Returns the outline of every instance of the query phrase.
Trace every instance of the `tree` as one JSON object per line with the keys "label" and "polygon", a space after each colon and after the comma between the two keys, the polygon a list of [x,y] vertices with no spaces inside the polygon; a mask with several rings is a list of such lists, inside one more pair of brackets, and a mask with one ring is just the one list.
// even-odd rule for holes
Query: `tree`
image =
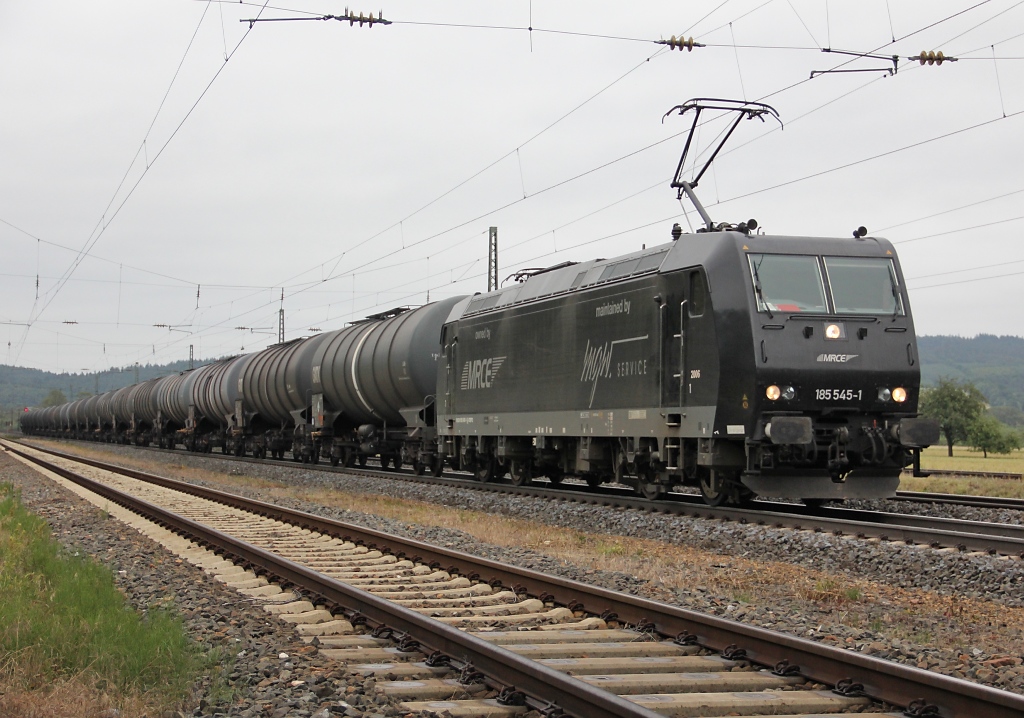
{"label": "tree", "polygon": [[970,429],[984,413],[986,406],[986,399],[976,387],[970,382],[961,383],[953,379],[941,378],[937,386],[923,390],[919,406],[919,414],[938,420],[942,433],[946,439],[948,450],[948,456],[953,457],[953,446],[955,442],[967,440]]}
{"label": "tree", "polygon": [[997,454],[1009,454],[1015,449],[1020,448],[1020,435],[1006,427],[994,417],[986,414],[979,417],[968,430],[968,443],[976,449],[982,450],[985,458],[990,451]]}
{"label": "tree", "polygon": [[64,393],[58,389],[52,389],[43,400],[41,406],[44,407],[52,407],[61,405],[67,403],[67,399]]}

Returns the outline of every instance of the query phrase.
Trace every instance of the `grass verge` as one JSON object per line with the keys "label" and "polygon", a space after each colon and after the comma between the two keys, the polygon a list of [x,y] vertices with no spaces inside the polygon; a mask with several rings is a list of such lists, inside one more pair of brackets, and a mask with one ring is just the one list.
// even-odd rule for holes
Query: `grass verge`
{"label": "grass verge", "polygon": [[165,610],[152,609],[143,617],[127,605],[109,570],[85,557],[69,554],[51,536],[47,522],[25,510],[11,484],[0,485],[0,616],[0,715],[18,718],[47,715],[92,716],[110,708],[117,708],[122,716],[157,715],[180,706],[203,667],[203,658],[188,640],[179,617]]}

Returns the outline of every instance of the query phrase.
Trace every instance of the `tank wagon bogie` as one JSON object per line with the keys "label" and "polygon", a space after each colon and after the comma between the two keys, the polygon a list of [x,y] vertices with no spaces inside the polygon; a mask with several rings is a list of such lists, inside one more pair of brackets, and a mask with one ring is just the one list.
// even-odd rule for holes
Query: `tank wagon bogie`
{"label": "tank wagon bogie", "polygon": [[740,502],[754,494],[818,500],[892,496],[903,468],[916,463],[921,448],[938,440],[936,423],[916,417],[920,375],[913,323],[900,265],[890,242],[875,238],[829,239],[757,235],[742,225],[687,235],[674,229],[672,242],[611,259],[557,265],[497,291],[384,313],[336,331],[294,341],[22,417],[23,430],[32,433],[251,455],[353,466],[375,457],[385,469],[410,464],[420,473],[439,474],[445,465],[487,480],[508,474],[517,485],[543,476],[555,484],[574,476],[595,487],[605,483],[627,484],[651,499],[678,485],[698,486],[708,503]]}

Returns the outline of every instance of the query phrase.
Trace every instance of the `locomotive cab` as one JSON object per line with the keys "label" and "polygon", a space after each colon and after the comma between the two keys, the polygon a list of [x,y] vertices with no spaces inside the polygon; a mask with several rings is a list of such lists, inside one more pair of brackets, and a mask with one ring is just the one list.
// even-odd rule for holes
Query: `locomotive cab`
{"label": "locomotive cab", "polygon": [[899,262],[891,245],[883,239],[856,237],[850,240],[772,237],[762,236],[744,237],[740,247],[750,321],[752,371],[747,404],[745,467],[739,480],[757,495],[821,499],[894,496],[902,469],[912,463],[922,447],[938,441],[938,428],[934,421],[916,418],[920,384],[920,373],[914,329]]}

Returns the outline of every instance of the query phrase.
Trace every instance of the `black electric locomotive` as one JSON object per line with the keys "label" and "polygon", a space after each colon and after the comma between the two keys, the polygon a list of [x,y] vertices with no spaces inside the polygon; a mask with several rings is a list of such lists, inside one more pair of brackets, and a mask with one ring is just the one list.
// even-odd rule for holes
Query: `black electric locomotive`
{"label": "black electric locomotive", "polygon": [[556,482],[566,475],[581,476],[594,485],[610,481],[631,483],[652,498],[676,484],[697,484],[709,503],[735,502],[751,495],[828,499],[893,496],[903,468],[911,464],[918,449],[936,440],[934,422],[916,418],[920,377],[913,324],[896,254],[889,242],[878,238],[825,239],[756,235],[745,227],[683,235],[676,229],[673,243],[612,259],[558,267],[537,273],[523,284],[467,299],[455,307],[442,331],[443,362],[439,364],[437,426],[441,452],[455,465],[475,471],[481,479],[507,470],[516,484],[541,474]]}

